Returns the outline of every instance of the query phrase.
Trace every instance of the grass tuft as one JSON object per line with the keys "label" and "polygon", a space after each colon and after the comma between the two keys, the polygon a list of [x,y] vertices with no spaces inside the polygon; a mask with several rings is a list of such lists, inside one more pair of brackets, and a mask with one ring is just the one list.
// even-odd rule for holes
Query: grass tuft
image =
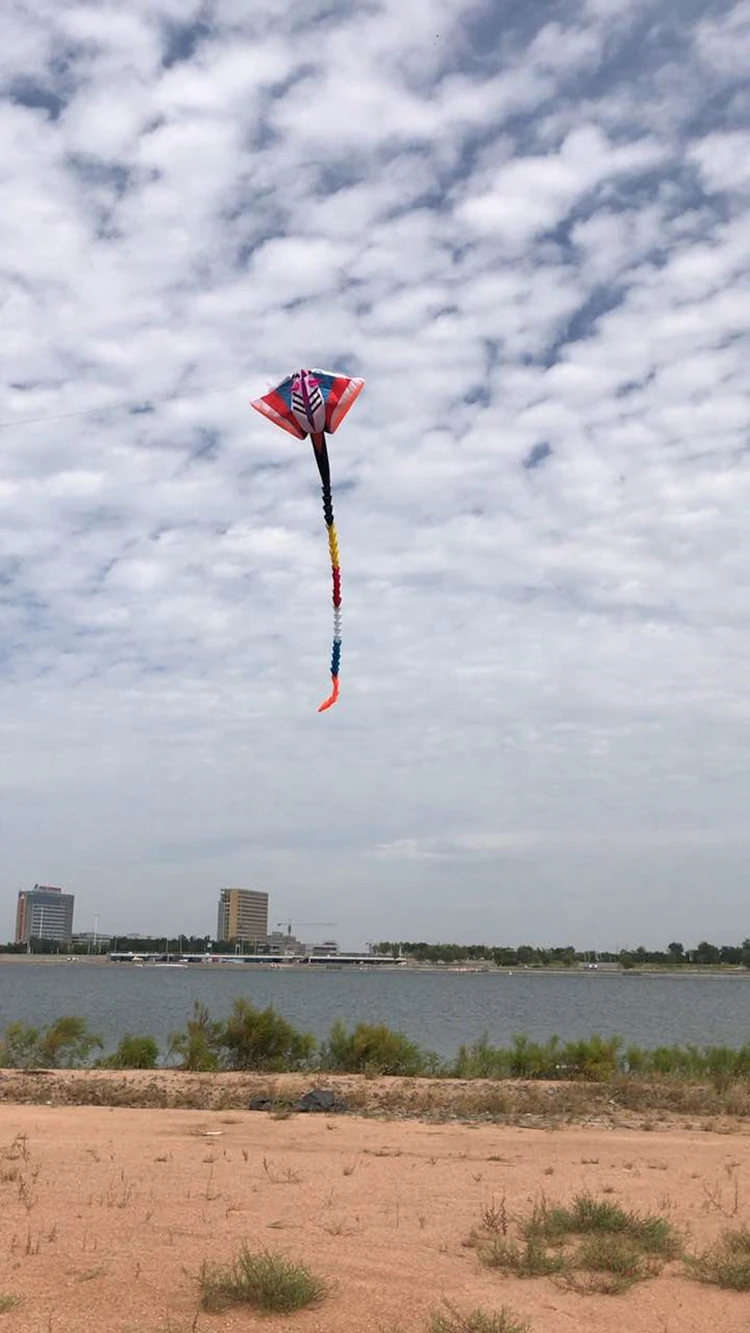
{"label": "grass tuft", "polygon": [[[656,1215],[642,1215],[626,1211],[610,1201],[594,1199],[590,1194],[580,1194],[567,1205],[551,1205],[544,1199],[537,1201],[529,1214],[515,1220],[513,1235],[509,1238],[499,1225],[496,1210],[485,1208],[482,1215],[483,1226],[473,1231],[466,1244],[476,1248],[480,1261],[484,1266],[518,1277],[553,1276],[577,1291],[619,1294],[636,1283],[657,1275],[664,1261],[677,1257],[682,1251],[679,1235],[668,1220]],[[750,1235],[748,1231],[746,1258],[750,1272]]]}
{"label": "grass tuft", "polygon": [[537,1238],[529,1236],[523,1244],[517,1244],[493,1237],[487,1240],[480,1240],[478,1244],[478,1256],[483,1266],[526,1278],[564,1273],[568,1267],[568,1261],[562,1253],[550,1253],[544,1243]]}
{"label": "grass tuft", "polygon": [[593,1234],[583,1241],[576,1256],[576,1266],[585,1272],[586,1277],[582,1286],[579,1280],[573,1283],[580,1289],[608,1294],[621,1294],[637,1283],[657,1275],[660,1267],[655,1260],[644,1255],[629,1237],[615,1234]]}
{"label": "grass tuft", "polygon": [[535,1205],[530,1217],[521,1224],[526,1238],[535,1238],[550,1244],[561,1244],[572,1235],[586,1236],[595,1235],[626,1237],[633,1246],[645,1253],[667,1259],[676,1257],[681,1252],[681,1243],[677,1232],[669,1220],[657,1215],[642,1215],[624,1210],[618,1205],[607,1200],[598,1200],[587,1194],[581,1194],[568,1206],[550,1206],[544,1201]]}
{"label": "grass tuft", "polygon": [[16,1308],[20,1303],[20,1297],[9,1293],[0,1293],[0,1313],[7,1313]]}
{"label": "grass tuft", "polygon": [[686,1257],[686,1264],[690,1273],[699,1281],[716,1285],[726,1289],[744,1292],[750,1291],[750,1227],[725,1230],[715,1244],[700,1254]]}
{"label": "grass tuft", "polygon": [[244,1246],[231,1264],[225,1266],[204,1264],[200,1274],[201,1302],[204,1310],[221,1311],[232,1305],[245,1304],[267,1312],[289,1313],[320,1303],[328,1293],[328,1284],[301,1263],[291,1261],[276,1253],[266,1251],[254,1253]]}
{"label": "grass tuft", "polygon": [[448,1306],[445,1313],[441,1311],[433,1314],[431,1322],[431,1333],[528,1333],[529,1326],[527,1322],[518,1320],[510,1309],[504,1306],[500,1311],[489,1313],[480,1309],[476,1309],[464,1315],[452,1306]]}

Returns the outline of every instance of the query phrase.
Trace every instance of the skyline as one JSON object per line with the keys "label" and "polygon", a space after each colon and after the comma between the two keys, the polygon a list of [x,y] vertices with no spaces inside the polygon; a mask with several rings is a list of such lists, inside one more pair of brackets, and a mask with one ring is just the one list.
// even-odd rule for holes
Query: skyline
{"label": "skyline", "polygon": [[[750,475],[748,471],[750,270],[750,2],[691,0],[673,14],[655,0],[571,0],[506,7],[463,0],[273,3],[135,1],[128,7],[16,0],[5,20],[0,75],[4,360],[0,397],[0,731],[4,756],[0,826],[8,900],[33,879],[72,885],[78,924],[201,932],[221,883],[268,891],[276,918],[330,918],[343,945],[429,934],[448,940],[580,941],[590,949],[677,939],[744,939],[749,826]],[[312,452],[258,418],[249,402],[302,364],[364,376],[365,389],[330,450],[343,576],[343,686],[336,710],[317,716],[330,646],[330,575]]]}

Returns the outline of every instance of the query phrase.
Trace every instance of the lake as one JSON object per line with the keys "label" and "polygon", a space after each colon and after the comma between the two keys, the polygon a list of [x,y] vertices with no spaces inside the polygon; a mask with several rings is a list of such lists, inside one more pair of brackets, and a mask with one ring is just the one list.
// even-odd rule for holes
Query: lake
{"label": "lake", "polygon": [[630,975],[626,974],[450,973],[409,971],[265,970],[200,965],[185,969],[75,964],[48,965],[16,963],[0,966],[0,1028],[15,1019],[41,1026],[67,1013],[83,1016],[111,1051],[125,1032],[153,1035],[164,1052],[171,1032],[183,1029],[196,999],[205,1004],[214,1018],[226,1017],[236,996],[244,996],[256,1006],[271,1004],[291,1023],[323,1039],[335,1020],[383,1022],[445,1058],[453,1056],[462,1042],[471,1042],[486,1032],[492,1044],[505,1045],[520,1031],[539,1041],[556,1034],[563,1040],[614,1033],[643,1046],[692,1043],[741,1045],[750,1039],[750,977]]}

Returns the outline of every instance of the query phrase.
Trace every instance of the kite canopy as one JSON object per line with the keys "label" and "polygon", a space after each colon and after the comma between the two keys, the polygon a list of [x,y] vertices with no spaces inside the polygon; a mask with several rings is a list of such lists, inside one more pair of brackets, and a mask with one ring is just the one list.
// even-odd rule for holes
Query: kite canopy
{"label": "kite canopy", "polygon": [[331,434],[335,432],[363,389],[364,379],[352,378],[317,369],[293,373],[267,394],[251,402],[253,408],[298,439],[323,432]]}
{"label": "kite canopy", "polygon": [[341,573],[338,540],[333,513],[329,462],[325,434],[335,432],[364,387],[364,380],[317,369],[303,370],[293,373],[267,394],[251,403],[253,408],[299,440],[311,435],[317,467],[321,477],[324,518],[327,530],[332,573],[334,622],[331,670],[332,693],[319,707],[319,712],[328,710],[338,699],[341,650]]}

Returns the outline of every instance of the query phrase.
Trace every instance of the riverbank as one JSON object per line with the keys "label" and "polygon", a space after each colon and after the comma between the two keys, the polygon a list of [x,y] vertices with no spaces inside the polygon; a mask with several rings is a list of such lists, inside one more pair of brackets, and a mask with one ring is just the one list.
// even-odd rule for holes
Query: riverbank
{"label": "riverbank", "polygon": [[224,1112],[244,1111],[254,1104],[271,1118],[290,1118],[303,1095],[316,1087],[331,1091],[342,1113],[374,1119],[420,1120],[435,1123],[494,1124],[553,1130],[573,1125],[654,1133],[700,1127],[706,1132],[750,1137],[750,1084],[745,1080],[720,1088],[696,1080],[615,1078],[603,1083],[508,1079],[372,1077],[353,1074],[192,1073],[179,1070],[127,1070],[74,1069],[47,1071],[4,1070],[0,1072],[0,1105],[24,1104],[63,1108],[72,1106]]}
{"label": "riverbank", "polygon": [[[395,973],[465,974],[495,976],[583,976],[587,978],[690,977],[727,978],[750,981],[750,970],[740,965],[728,964],[684,964],[666,967],[655,964],[627,968],[618,963],[598,965],[595,970],[583,963],[571,966],[539,965],[501,967],[492,963],[472,965],[463,963],[451,964],[424,963],[408,960],[400,962],[372,964],[378,972]],[[356,973],[370,967],[366,960],[355,965],[338,963],[334,960],[313,965],[271,957],[265,962],[238,960],[236,955],[227,955],[227,962],[171,964],[187,971],[203,973],[228,967],[260,972],[304,969],[311,972],[334,969]],[[59,967],[85,966],[134,970],[148,970],[165,964],[114,962],[107,955],[25,954],[0,953],[0,965]]]}
{"label": "riverbank", "polygon": [[[713,1244],[725,1227],[748,1222],[747,1165],[743,1144],[718,1133],[672,1128],[657,1135],[641,1130],[572,1128],[552,1136],[517,1127],[385,1121],[353,1116],[298,1116],[288,1120],[244,1111],[149,1110],[17,1105],[0,1104],[0,1189],[7,1246],[0,1297],[13,1333],[84,1333],[105,1328],[113,1333],[238,1333],[256,1324],[256,1313],[241,1307],[208,1314],[200,1307],[202,1265],[228,1263],[243,1245],[303,1262],[328,1285],[323,1303],[305,1312],[274,1317],[276,1333],[398,1333],[433,1333],[435,1313],[510,1310],[514,1327],[534,1333],[651,1333],[673,1327],[688,1333],[719,1327],[723,1333],[746,1333],[747,1295],[697,1282],[685,1258]],[[540,1198],[566,1206],[583,1197],[658,1217],[680,1240],[670,1254],[613,1295],[593,1270],[524,1278],[489,1265],[472,1236],[489,1228],[496,1257]]]}

